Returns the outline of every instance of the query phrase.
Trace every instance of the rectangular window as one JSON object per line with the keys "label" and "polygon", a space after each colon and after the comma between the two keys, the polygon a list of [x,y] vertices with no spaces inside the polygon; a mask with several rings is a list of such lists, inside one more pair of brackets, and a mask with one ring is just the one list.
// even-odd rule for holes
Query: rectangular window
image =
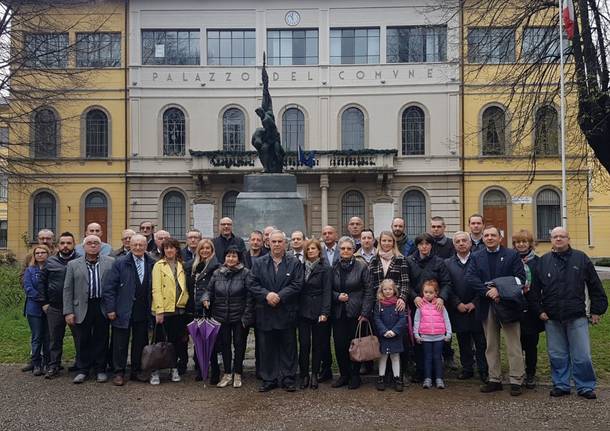
{"label": "rectangular window", "polygon": [[6,174],[2,174],[1,176],[0,174],[0,202],[6,202],[8,198],[8,177]]}
{"label": "rectangular window", "polygon": [[341,29],[331,29],[330,34],[330,39],[331,51],[330,60],[331,64],[375,64],[379,63],[379,58],[380,32],[378,28],[345,28]]}
{"label": "rectangular window", "polygon": [[147,65],[200,65],[200,32],[197,30],[142,30],[142,64]]}
{"label": "rectangular window", "polygon": [[515,33],[513,29],[507,28],[497,28],[487,27],[485,28],[470,28],[468,35],[468,61],[471,63],[492,64],[515,63]]}
{"label": "rectangular window", "polygon": [[76,33],[76,67],[120,67],[121,63],[121,33]]}
{"label": "rectangular window", "polygon": [[309,30],[272,30],[268,31],[267,49],[269,65],[313,65],[318,64],[318,29],[311,29]]}
{"label": "rectangular window", "polygon": [[207,33],[207,44],[208,48],[207,61],[208,65],[255,65],[256,53],[256,39],[254,30],[209,30]]}
{"label": "rectangular window", "polygon": [[[560,58],[559,51],[559,32],[557,27],[529,27],[524,29],[522,44],[521,61],[529,63],[542,63],[559,62]],[[563,39],[564,55],[568,57],[570,50],[569,42],[565,33]]]}
{"label": "rectangular window", "polygon": [[388,27],[387,32],[387,63],[443,62],[447,60],[447,30],[446,26],[412,26],[408,27]]}
{"label": "rectangular window", "polygon": [[25,46],[26,66],[36,68],[66,68],[68,59],[68,33],[29,33],[25,35]]}
{"label": "rectangular window", "polygon": [[2,220],[1,222],[0,220],[0,248],[7,248],[8,230],[8,223],[6,220]]}
{"label": "rectangular window", "polygon": [[7,127],[0,127],[0,146],[8,146],[9,142],[9,128]]}

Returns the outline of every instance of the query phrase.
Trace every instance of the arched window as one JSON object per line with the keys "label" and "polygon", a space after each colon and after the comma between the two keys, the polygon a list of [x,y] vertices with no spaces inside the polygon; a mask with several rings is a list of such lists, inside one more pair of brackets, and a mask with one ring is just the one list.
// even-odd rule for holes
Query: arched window
{"label": "arched window", "polygon": [[53,158],[58,156],[58,121],[54,112],[50,109],[38,109],[33,115],[33,157],[38,158]]}
{"label": "arched window", "polygon": [[107,242],[108,226],[108,204],[106,196],[102,193],[98,191],[95,191],[88,194],[85,199],[85,206],[84,229],[89,224],[94,222],[100,224],[102,231],[102,235],[101,239],[103,242]]}
{"label": "arched window", "polygon": [[350,218],[355,217],[360,217],[364,222],[365,218],[365,203],[364,196],[359,191],[351,190],[344,194],[341,204],[342,211],[341,214],[341,220],[343,229],[346,231]]}
{"label": "arched window", "polygon": [[409,238],[413,239],[426,231],[426,199],[423,193],[417,190],[410,190],[404,194],[402,205],[402,216],[405,221],[406,227],[406,233]]}
{"label": "arched window", "polygon": [[483,215],[487,224],[495,226],[499,229],[502,236],[501,242],[503,246],[507,246],[508,218],[508,211],[507,198],[501,190],[488,190],[483,197]]}
{"label": "arched window", "polygon": [[57,233],[56,224],[56,199],[50,192],[40,192],[34,197],[33,204],[33,233],[32,238],[35,240],[39,231],[43,229],[49,229]]}
{"label": "arched window", "polygon": [[240,109],[234,108],[230,108],[223,113],[223,149],[226,151],[245,151],[245,118],[244,114]]}
{"label": "arched window", "polygon": [[222,217],[228,217],[232,219],[234,218],[236,201],[238,193],[237,191],[229,191],[223,196],[222,203]]}
{"label": "arched window", "polygon": [[108,119],[106,114],[102,111],[98,109],[93,109],[87,112],[85,122],[85,134],[86,138],[85,151],[87,158],[104,158],[108,157],[108,132]]}
{"label": "arched window", "polygon": [[482,150],[482,155],[502,155],[506,154],[506,117],[505,112],[501,107],[492,106],[485,109],[482,116],[482,137],[483,141]]}
{"label": "arched window", "polygon": [[297,151],[298,147],[304,148],[304,114],[299,108],[289,108],[284,113],[282,119],[283,130],[282,137],[284,147],[286,151]]}
{"label": "arched window", "polygon": [[559,193],[552,189],[544,189],[537,194],[536,201],[536,222],[537,240],[542,241],[550,241],[550,233],[552,229],[558,226],[561,226],[561,199]]}
{"label": "arched window", "polygon": [[535,151],[537,155],[559,155],[559,134],[558,115],[556,109],[551,106],[547,105],[542,107],[541,107],[536,111],[535,124]]}
{"label": "arched window", "polygon": [[359,150],[364,149],[364,115],[362,111],[355,107],[350,107],[343,112],[341,119],[341,150]]}
{"label": "arched window", "polygon": [[184,196],[179,192],[175,191],[171,191],[164,196],[163,203],[163,228],[170,233],[171,237],[180,240],[185,240],[186,224],[186,202]]}
{"label": "arched window", "polygon": [[185,156],[185,116],[183,111],[177,108],[168,108],[163,115],[163,156]]}
{"label": "arched window", "polygon": [[402,151],[404,155],[423,155],[425,152],[425,115],[422,109],[415,106],[411,106],[404,110],[402,117]]}

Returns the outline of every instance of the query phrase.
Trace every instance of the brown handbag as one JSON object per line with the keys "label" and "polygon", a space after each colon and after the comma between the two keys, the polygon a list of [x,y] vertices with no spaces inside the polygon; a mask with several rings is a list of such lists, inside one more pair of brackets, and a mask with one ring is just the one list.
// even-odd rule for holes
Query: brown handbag
{"label": "brown handbag", "polygon": [[[177,363],[175,349],[173,343],[165,341],[162,342],[152,343],[145,346],[142,352],[141,365],[143,370],[148,371],[170,368],[175,368]],[[164,338],[167,339],[164,326],[162,325]],[[155,328],[153,331],[153,337],[155,337],[157,326],[155,323]]]}
{"label": "brown handbag", "polygon": [[370,322],[367,321],[369,331],[369,335],[362,337],[362,321],[359,321],[356,333],[356,338],[352,339],[349,349],[350,359],[355,362],[363,362],[372,361],[380,358],[381,356],[380,346],[378,338],[372,333],[372,328]]}

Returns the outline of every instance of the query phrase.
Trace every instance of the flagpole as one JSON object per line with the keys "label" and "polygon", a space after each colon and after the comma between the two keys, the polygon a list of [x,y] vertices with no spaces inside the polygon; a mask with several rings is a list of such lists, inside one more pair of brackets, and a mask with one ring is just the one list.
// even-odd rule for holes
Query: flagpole
{"label": "flagpole", "polygon": [[563,0],[558,0],[559,6],[559,37],[560,59],[560,131],[561,153],[561,168],[562,182],[561,205],[562,228],[567,229],[567,193],[566,170],[565,129],[565,101],[564,78],[564,59],[563,36]]}

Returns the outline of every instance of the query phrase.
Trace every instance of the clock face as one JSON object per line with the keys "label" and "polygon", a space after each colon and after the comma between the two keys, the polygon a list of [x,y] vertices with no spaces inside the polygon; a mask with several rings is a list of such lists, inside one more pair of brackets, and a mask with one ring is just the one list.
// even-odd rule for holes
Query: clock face
{"label": "clock face", "polygon": [[290,26],[295,26],[299,24],[301,18],[299,13],[296,11],[288,11],[285,17],[285,22]]}

